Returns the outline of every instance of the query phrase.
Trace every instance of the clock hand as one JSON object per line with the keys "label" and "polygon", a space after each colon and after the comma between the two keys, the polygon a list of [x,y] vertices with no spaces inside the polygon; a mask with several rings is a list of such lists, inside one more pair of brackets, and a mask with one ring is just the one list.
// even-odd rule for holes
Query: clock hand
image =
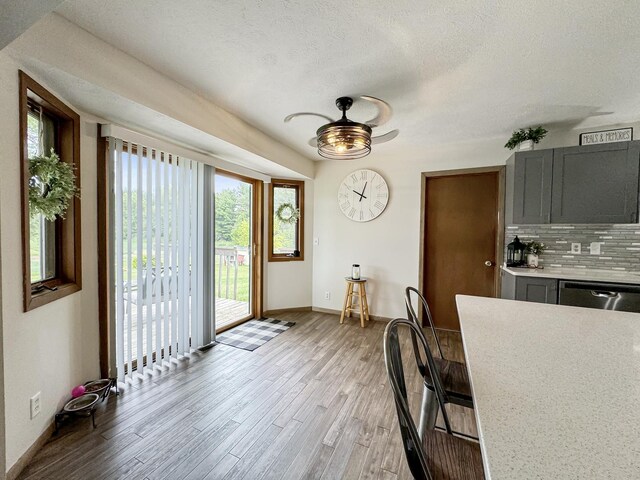
{"label": "clock hand", "polygon": [[360,195],[360,200],[359,200],[361,203],[362,198],[366,198],[368,197],[364,196],[364,191],[365,193],[366,187],[368,182],[365,182],[365,185],[364,185],[362,193]]}
{"label": "clock hand", "polygon": [[350,190],[357,195],[360,195],[360,198],[357,200],[360,202],[362,201],[362,197],[366,198],[368,197],[363,197],[365,196],[360,193],[361,192],[357,192],[354,190]]}

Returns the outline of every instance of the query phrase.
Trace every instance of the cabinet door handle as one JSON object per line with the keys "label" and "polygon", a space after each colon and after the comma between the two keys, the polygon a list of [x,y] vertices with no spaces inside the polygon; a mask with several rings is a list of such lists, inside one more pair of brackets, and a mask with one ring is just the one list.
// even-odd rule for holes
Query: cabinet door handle
{"label": "cabinet door handle", "polygon": [[595,297],[606,298],[615,298],[619,296],[618,292],[599,291],[591,290],[591,295]]}

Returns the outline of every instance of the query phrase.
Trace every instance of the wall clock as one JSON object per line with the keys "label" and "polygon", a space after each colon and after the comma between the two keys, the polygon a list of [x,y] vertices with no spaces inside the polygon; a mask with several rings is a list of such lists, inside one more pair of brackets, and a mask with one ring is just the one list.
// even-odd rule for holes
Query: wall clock
{"label": "wall clock", "polygon": [[348,218],[357,222],[366,222],[375,219],[383,212],[387,205],[389,198],[389,190],[386,181],[381,175],[374,171],[366,169],[362,169],[349,174],[342,182],[338,190],[338,204],[343,214]]}

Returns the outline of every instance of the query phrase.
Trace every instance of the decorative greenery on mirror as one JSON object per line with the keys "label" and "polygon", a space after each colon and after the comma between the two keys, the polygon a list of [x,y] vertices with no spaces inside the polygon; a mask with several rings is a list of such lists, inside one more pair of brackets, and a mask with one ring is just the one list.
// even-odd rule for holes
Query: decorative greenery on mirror
{"label": "decorative greenery on mirror", "polygon": [[519,144],[525,141],[530,140],[537,145],[540,141],[544,138],[548,132],[546,129],[541,126],[536,127],[538,128],[519,129],[521,130],[514,131],[510,139],[504,146],[511,150],[515,149]]}
{"label": "decorative greenery on mirror", "polygon": [[40,214],[48,220],[53,221],[58,217],[64,218],[70,202],[74,196],[79,196],[79,191],[76,185],[76,178],[73,166],[62,161],[52,148],[49,155],[34,156],[29,159],[29,171],[30,175],[29,186],[29,210],[31,215]]}

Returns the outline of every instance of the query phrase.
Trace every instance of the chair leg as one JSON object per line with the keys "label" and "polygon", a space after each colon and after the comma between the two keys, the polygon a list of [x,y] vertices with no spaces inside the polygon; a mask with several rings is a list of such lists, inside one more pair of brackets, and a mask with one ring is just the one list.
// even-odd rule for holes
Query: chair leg
{"label": "chair leg", "polygon": [[434,429],[437,418],[439,407],[438,401],[435,392],[424,385],[421,408],[420,420],[418,432],[420,438],[424,438],[424,434],[429,430],[433,430]]}
{"label": "chair leg", "polygon": [[364,314],[363,297],[362,288],[362,284],[358,284],[358,304],[360,315],[360,319],[361,327],[363,328],[365,327]]}
{"label": "chair leg", "polygon": [[348,304],[350,297],[350,284],[347,284],[346,292],[342,311],[340,319],[340,324],[343,324],[346,311],[347,311]]}

